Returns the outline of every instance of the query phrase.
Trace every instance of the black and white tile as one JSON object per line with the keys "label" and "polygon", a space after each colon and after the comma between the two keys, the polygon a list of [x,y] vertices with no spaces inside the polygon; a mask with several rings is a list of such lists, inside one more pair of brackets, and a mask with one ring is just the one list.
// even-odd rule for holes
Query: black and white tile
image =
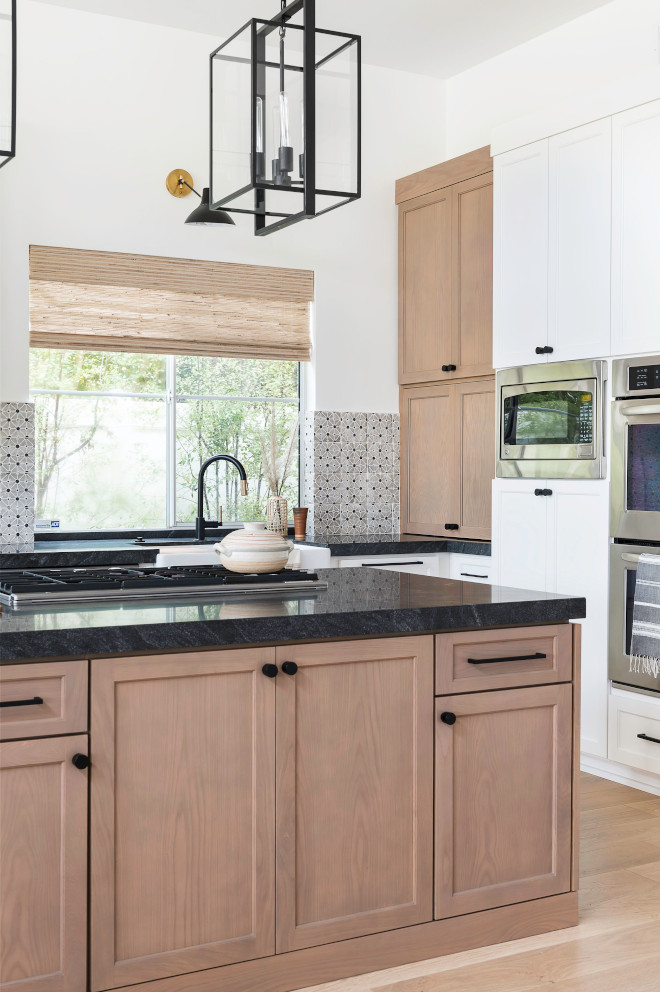
{"label": "black and white tile", "polygon": [[343,413],[316,411],[307,413],[303,430],[305,487],[304,500],[309,509],[308,526],[310,533],[351,534],[399,533],[399,416],[395,414],[376,414],[357,412]]}
{"label": "black and white tile", "polygon": [[0,552],[8,553],[32,550],[34,545],[34,410],[33,403],[0,403]]}

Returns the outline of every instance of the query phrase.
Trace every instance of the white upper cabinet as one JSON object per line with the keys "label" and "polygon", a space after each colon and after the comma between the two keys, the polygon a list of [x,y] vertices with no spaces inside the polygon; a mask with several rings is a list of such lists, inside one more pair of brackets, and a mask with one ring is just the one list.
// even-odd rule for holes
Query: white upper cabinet
{"label": "white upper cabinet", "polygon": [[610,253],[611,231],[611,118],[607,118],[552,137],[549,146],[549,196],[548,345],[552,347],[551,361],[594,358],[609,354],[610,343]]}
{"label": "white upper cabinet", "polygon": [[535,348],[547,345],[548,323],[548,140],[543,140],[498,156],[494,159],[494,312],[493,359],[495,368],[508,367],[546,361],[546,354],[537,355]]}
{"label": "white upper cabinet", "polygon": [[612,354],[654,353],[660,349],[660,101],[654,101],[613,117],[613,225],[612,258]]}

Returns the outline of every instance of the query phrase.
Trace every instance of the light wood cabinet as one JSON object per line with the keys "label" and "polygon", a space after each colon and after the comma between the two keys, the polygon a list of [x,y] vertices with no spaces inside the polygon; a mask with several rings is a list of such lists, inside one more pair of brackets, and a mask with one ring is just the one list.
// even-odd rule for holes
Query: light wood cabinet
{"label": "light wood cabinet", "polygon": [[401,417],[401,530],[408,533],[488,539],[490,535],[491,511],[491,482],[494,475],[495,427],[494,381],[486,380],[402,388],[400,401]]}
{"label": "light wood cabinet", "polygon": [[86,992],[87,804],[87,771],[74,766],[72,759],[76,753],[87,754],[87,736],[76,736],[0,743],[0,989],[27,992]]}
{"label": "light wood cabinet", "polygon": [[436,705],[436,843],[435,916],[439,919],[536,899],[571,890],[572,686],[563,684],[440,697]]}
{"label": "light wood cabinet", "polygon": [[106,989],[201,970],[274,953],[275,786],[275,683],[262,673],[262,665],[275,662],[272,648],[181,655],[92,661],[91,729],[93,774],[91,800],[91,989]]}
{"label": "light wood cabinet", "polygon": [[299,668],[293,677],[283,671],[277,680],[277,951],[281,952],[426,922],[432,919],[433,807],[433,639],[424,636],[277,648],[277,665],[294,662]]}
{"label": "light wood cabinet", "polygon": [[[448,163],[425,181],[441,183],[441,188],[399,202],[399,382],[408,384],[483,376],[492,373],[492,236],[493,228],[492,167],[490,156],[482,154],[477,160],[465,164],[478,172],[458,183],[455,178],[466,173]],[[406,193],[420,187],[409,183]]]}

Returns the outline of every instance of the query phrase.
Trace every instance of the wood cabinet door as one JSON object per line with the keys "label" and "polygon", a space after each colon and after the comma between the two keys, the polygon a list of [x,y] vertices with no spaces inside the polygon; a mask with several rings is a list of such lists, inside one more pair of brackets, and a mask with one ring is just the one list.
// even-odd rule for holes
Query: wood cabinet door
{"label": "wood cabinet door", "polygon": [[277,648],[277,663],[294,662],[299,667],[295,675],[277,675],[277,949],[278,953],[426,922],[432,919],[433,830],[432,821],[433,755],[433,641],[427,636]]}
{"label": "wood cabinet door", "polygon": [[546,354],[536,355],[535,347],[546,347],[548,330],[548,219],[549,165],[548,140],[544,139],[495,157],[494,162],[494,303],[493,358],[495,369],[545,362],[549,359]]}
{"label": "wood cabinet door", "polygon": [[0,989],[27,992],[86,992],[87,835],[87,771],[73,766],[72,759],[76,753],[87,754],[88,740],[86,735],[68,737],[18,741],[0,744]]}
{"label": "wood cabinet door", "polygon": [[262,674],[262,665],[275,662],[273,649],[246,649],[167,656],[92,661],[91,684],[92,754],[91,818],[91,989],[98,990],[134,984],[272,954],[274,950],[274,752],[275,680]]}
{"label": "wood cabinet door", "polygon": [[660,322],[660,226],[658,222],[660,209],[660,100],[656,100],[612,117],[613,146],[612,273],[612,355],[657,354]]}
{"label": "wood cabinet door", "polygon": [[492,482],[495,472],[495,446],[496,430],[495,383],[493,379],[482,381],[475,381],[454,384],[456,413],[455,420],[457,434],[456,447],[460,464],[453,480],[459,488],[459,529],[456,536],[483,539],[491,539],[491,520]]}
{"label": "wood cabinet door", "polygon": [[455,388],[453,384],[437,384],[432,386],[402,387],[400,400],[401,422],[401,531],[416,534],[451,536],[454,531],[446,529],[446,524],[458,523],[460,514],[460,483],[458,466]]}
{"label": "wood cabinet door", "polygon": [[549,291],[548,344],[553,347],[552,361],[594,358],[610,354],[611,274],[611,118],[604,119],[554,136],[549,140]]}
{"label": "wood cabinet door", "polygon": [[441,366],[452,362],[452,198],[451,187],[404,202],[399,209],[399,380],[402,384],[436,380],[444,377]]}
{"label": "wood cabinet door", "polygon": [[[569,891],[571,887],[572,773],[572,684],[561,684],[454,696],[438,699],[436,707],[435,918],[440,919],[517,903]],[[442,721],[442,713],[456,716],[453,725]]]}
{"label": "wood cabinet door", "polygon": [[489,173],[458,184],[452,188],[453,231],[452,236],[452,296],[453,352],[452,361],[457,367],[454,377],[483,376],[493,372],[492,342],[493,338],[493,174]]}

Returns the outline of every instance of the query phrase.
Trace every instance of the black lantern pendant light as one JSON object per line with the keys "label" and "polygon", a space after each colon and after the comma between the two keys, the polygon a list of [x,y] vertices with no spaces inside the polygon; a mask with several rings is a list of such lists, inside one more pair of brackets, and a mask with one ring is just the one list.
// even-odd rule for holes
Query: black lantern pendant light
{"label": "black lantern pendant light", "polygon": [[361,197],[361,42],[359,36],[315,28],[315,0],[281,0],[281,10],[270,20],[252,19],[211,54],[211,118],[210,209],[254,215],[256,235],[271,233],[304,219],[315,217]]}
{"label": "black lantern pendant light", "polygon": [[16,0],[0,0],[0,168],[15,156],[16,128]]}

